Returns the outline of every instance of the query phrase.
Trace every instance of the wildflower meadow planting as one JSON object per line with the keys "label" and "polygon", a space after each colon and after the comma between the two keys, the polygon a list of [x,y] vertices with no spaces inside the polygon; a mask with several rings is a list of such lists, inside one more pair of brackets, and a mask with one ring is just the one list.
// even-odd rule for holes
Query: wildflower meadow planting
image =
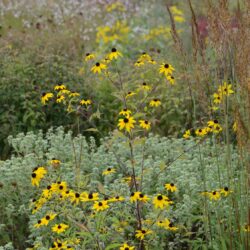
{"label": "wildflower meadow planting", "polygon": [[250,96],[250,14],[249,0],[82,0],[0,0],[0,197],[0,250],[113,250],[246,250],[250,249]]}

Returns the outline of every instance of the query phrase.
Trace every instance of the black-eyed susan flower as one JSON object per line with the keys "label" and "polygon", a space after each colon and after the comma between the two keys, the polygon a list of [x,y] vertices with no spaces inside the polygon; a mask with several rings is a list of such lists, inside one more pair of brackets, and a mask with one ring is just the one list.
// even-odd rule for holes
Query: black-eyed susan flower
{"label": "black-eyed susan flower", "polygon": [[198,128],[197,130],[196,128],[195,134],[198,136],[202,137],[206,135],[208,131],[206,128]]}
{"label": "black-eyed susan flower", "polygon": [[92,201],[97,201],[99,198],[99,194],[97,193],[91,193],[83,192],[81,195],[81,201],[85,202]]}
{"label": "black-eyed susan flower", "polygon": [[123,201],[126,199],[122,196],[118,196],[111,198],[108,200],[110,202],[114,202]]}
{"label": "black-eyed susan flower", "polygon": [[220,192],[218,191],[211,191],[213,192],[209,192],[208,195],[211,201],[212,200],[219,200],[221,196],[220,197]]}
{"label": "black-eyed susan flower", "polygon": [[36,228],[40,228],[42,226],[46,225],[45,220],[43,219],[39,219],[35,225],[33,226]]}
{"label": "black-eyed susan flower", "polygon": [[54,94],[53,96],[53,93],[42,93],[41,100],[42,104],[45,105],[47,101],[48,103],[49,99],[53,98]]}
{"label": "black-eyed susan flower", "polygon": [[130,130],[134,128],[134,125],[136,122],[132,116],[128,116],[130,117],[127,117],[119,119],[119,123],[118,124],[119,130],[123,130],[124,129],[129,132],[130,132]]}
{"label": "black-eyed susan flower", "polygon": [[81,199],[81,194],[77,192],[73,193],[72,192],[71,198],[71,202],[77,205],[77,203],[78,205]]}
{"label": "black-eyed susan flower", "polygon": [[49,163],[54,167],[56,168],[56,167],[60,166],[61,162],[59,159],[53,158],[52,159]]}
{"label": "black-eyed susan flower", "polygon": [[116,48],[112,48],[112,49],[109,55],[108,56],[109,60],[117,59],[118,57],[122,57],[122,55]]}
{"label": "black-eyed susan flower", "polygon": [[174,76],[170,75],[167,75],[166,77],[169,83],[173,85],[175,84],[175,80]]}
{"label": "black-eyed susan flower", "polygon": [[63,223],[59,223],[61,224],[56,224],[51,228],[53,232],[57,233],[58,234],[63,233],[65,230],[66,232],[66,230],[69,226]]}
{"label": "black-eyed susan flower", "polygon": [[190,138],[191,132],[190,130],[186,130],[184,134],[183,133],[183,138],[187,139]]}
{"label": "black-eyed susan flower", "polygon": [[135,64],[134,62],[134,66],[139,67],[143,66],[144,64],[144,62],[139,60],[138,61],[137,60]]}
{"label": "black-eyed susan flower", "polygon": [[126,96],[126,98],[136,95],[136,93],[131,91],[129,91]]}
{"label": "black-eyed susan flower", "polygon": [[230,190],[226,185],[223,189],[220,189],[220,193],[224,196],[226,197],[227,196],[234,191]]}
{"label": "black-eyed susan flower", "polygon": [[139,61],[144,61],[142,62],[146,61],[150,61],[151,59],[151,57],[148,53],[144,52],[140,55],[140,56],[138,60]]}
{"label": "black-eyed susan flower", "polygon": [[144,91],[148,91],[151,90],[151,86],[150,86],[145,82],[143,82],[141,86],[141,89],[146,90]]}
{"label": "black-eyed susan flower", "polygon": [[42,196],[47,199],[50,199],[52,195],[52,193],[53,193],[51,189],[53,188],[51,187],[53,186],[49,185],[46,187],[47,188],[42,191]]}
{"label": "black-eyed susan flower", "polygon": [[169,198],[168,197],[161,194],[158,194],[155,198],[154,196],[153,203],[156,209],[157,208],[163,209],[164,207],[168,207],[170,203],[171,205],[173,202],[169,200]]}
{"label": "black-eyed susan flower", "polygon": [[95,58],[95,55],[92,53],[86,53],[85,56],[85,61],[87,61],[91,60]]}
{"label": "black-eyed susan flower", "polygon": [[54,87],[54,90],[60,90],[58,91],[66,89],[66,86],[64,84],[60,83],[58,84]]}
{"label": "black-eyed susan flower", "polygon": [[67,184],[64,180],[63,182],[59,181],[56,183],[52,183],[51,186],[51,191],[54,192],[60,193],[68,191],[67,190]]}
{"label": "black-eyed susan flower", "polygon": [[222,96],[219,92],[219,95],[218,93],[214,93],[213,96],[213,102],[216,104],[220,104],[222,100]]}
{"label": "black-eyed susan flower", "polygon": [[71,91],[70,93],[70,90],[64,89],[62,91],[61,89],[58,93],[58,95],[70,95]]}
{"label": "black-eyed susan flower", "polygon": [[70,97],[79,97],[81,95],[77,92],[74,91],[70,93],[69,96]]}
{"label": "black-eyed susan flower", "polygon": [[44,219],[45,220],[45,224],[48,225],[50,221],[54,220],[57,215],[56,213],[50,212],[46,214],[46,215],[42,220]]}
{"label": "black-eyed susan flower", "polygon": [[247,224],[243,226],[243,231],[246,232],[250,232],[250,224]]}
{"label": "black-eyed susan flower", "polygon": [[101,70],[105,70],[107,68],[106,64],[100,63],[101,62],[96,62],[95,64],[91,69],[92,72],[95,73],[99,74],[103,71]]}
{"label": "black-eyed susan flower", "polygon": [[34,169],[31,176],[31,182],[33,186],[39,186],[39,184],[42,178],[44,178],[44,176],[47,172],[47,170],[43,167],[38,167]]}
{"label": "black-eyed susan flower", "polygon": [[142,193],[139,193],[138,198],[139,201],[144,202],[148,202],[150,199],[148,196]]}
{"label": "black-eyed susan flower", "polygon": [[50,250],[58,250],[67,249],[67,241],[62,241],[58,239],[57,240],[53,242],[53,244],[51,248],[48,249]]}
{"label": "black-eyed susan flower", "polygon": [[119,115],[122,115],[127,117],[131,115],[132,112],[130,112],[132,111],[126,108],[125,108],[119,112]]}
{"label": "black-eyed susan flower", "polygon": [[108,175],[116,172],[116,169],[110,167],[108,168],[102,172],[102,175]]}
{"label": "black-eyed susan flower", "polygon": [[163,63],[163,65],[162,63],[159,69],[159,73],[161,74],[165,74],[165,76],[170,75],[172,75],[173,71],[175,70],[173,66],[172,65],[167,63]]}
{"label": "black-eyed susan flower", "polygon": [[225,82],[224,81],[223,85],[218,88],[218,92],[222,95],[224,95],[228,96],[234,93],[234,91],[232,89],[232,85]]}
{"label": "black-eyed susan flower", "polygon": [[80,102],[80,105],[86,105],[87,106],[91,104],[92,102],[92,101],[88,99],[86,100],[82,99]]}
{"label": "black-eyed susan flower", "polygon": [[173,192],[177,191],[177,188],[174,183],[167,183],[166,185],[165,183],[165,188],[169,191]]}
{"label": "black-eyed susan flower", "polygon": [[58,95],[56,101],[56,103],[60,103],[64,101],[65,100],[65,96],[63,95]]}
{"label": "black-eyed susan flower", "polygon": [[175,231],[178,230],[178,227],[174,226],[175,225],[171,222],[169,220],[167,224],[167,222],[165,222],[165,227],[164,228],[171,231]]}
{"label": "black-eyed susan flower", "polygon": [[160,99],[154,98],[156,99],[151,100],[149,104],[151,107],[157,107],[162,104],[161,103]]}
{"label": "black-eyed susan flower", "polygon": [[152,59],[147,62],[154,65],[156,64],[156,61],[153,59]]}
{"label": "black-eyed susan flower", "polygon": [[105,210],[109,208],[108,202],[104,200],[100,201],[95,201],[94,205],[93,205],[92,209],[97,211],[101,211]]}
{"label": "black-eyed susan flower", "polygon": [[133,250],[136,248],[134,246],[130,246],[126,243],[125,243],[118,249],[121,250]]}
{"label": "black-eyed susan flower", "polygon": [[139,200],[139,195],[140,197],[141,192],[132,192],[130,196],[130,200],[131,202],[135,202],[135,201]]}
{"label": "black-eyed susan flower", "polygon": [[141,230],[136,230],[136,232],[135,237],[141,240],[143,240],[146,235],[154,233],[152,231],[152,230],[142,228]]}
{"label": "black-eyed susan flower", "polygon": [[149,130],[151,126],[151,123],[147,120],[139,120],[140,125],[139,126],[144,129]]}

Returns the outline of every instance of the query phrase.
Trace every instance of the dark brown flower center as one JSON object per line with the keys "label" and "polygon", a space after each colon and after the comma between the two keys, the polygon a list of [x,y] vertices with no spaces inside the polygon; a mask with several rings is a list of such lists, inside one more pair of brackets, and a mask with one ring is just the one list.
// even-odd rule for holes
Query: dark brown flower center
{"label": "dark brown flower center", "polygon": [[112,52],[116,52],[117,51],[116,48],[112,48]]}
{"label": "dark brown flower center", "polygon": [[36,177],[36,173],[32,173],[32,178],[35,178]]}
{"label": "dark brown flower center", "polygon": [[48,215],[44,218],[46,218],[46,220],[50,220],[50,216]]}
{"label": "dark brown flower center", "polygon": [[145,230],[141,230],[141,233],[144,234],[147,232]]}
{"label": "dark brown flower center", "polygon": [[38,224],[41,224],[41,220],[38,220]]}
{"label": "dark brown flower center", "polygon": [[99,61],[98,63],[97,61],[96,66],[99,67],[100,65]]}
{"label": "dark brown flower center", "polygon": [[214,120],[214,123],[218,123],[218,120]]}
{"label": "dark brown flower center", "polygon": [[170,186],[173,187],[174,185],[174,183],[170,183]]}
{"label": "dark brown flower center", "polygon": [[93,199],[93,194],[91,192],[88,196],[89,199]]}
{"label": "dark brown flower center", "polygon": [[128,118],[124,118],[124,123],[128,123],[129,122]]}
{"label": "dark brown flower center", "polygon": [[47,185],[47,190],[50,190],[51,188],[50,184],[48,187]]}
{"label": "dark brown flower center", "polygon": [[169,64],[165,64],[164,66],[165,68],[169,68]]}
{"label": "dark brown flower center", "polygon": [[86,56],[89,56],[90,54],[91,53],[86,53]]}
{"label": "dark brown flower center", "polygon": [[75,193],[75,197],[78,198],[80,197],[80,194],[79,193]]}
{"label": "dark brown flower center", "polygon": [[102,207],[100,206],[103,206],[103,204],[104,203],[100,202],[99,201],[98,206]]}
{"label": "dark brown flower center", "polygon": [[157,198],[158,200],[162,200],[163,199],[162,195],[158,195]]}
{"label": "dark brown flower center", "polygon": [[215,191],[214,190],[212,194],[215,195],[218,193]]}
{"label": "dark brown flower center", "polygon": [[107,171],[111,171],[111,168],[108,168]]}
{"label": "dark brown flower center", "polygon": [[146,120],[143,122],[146,124],[148,124],[148,121]]}
{"label": "dark brown flower center", "polygon": [[62,228],[61,225],[58,225],[58,229],[61,229]]}
{"label": "dark brown flower center", "polygon": [[228,191],[230,189],[228,187],[224,187],[224,191]]}

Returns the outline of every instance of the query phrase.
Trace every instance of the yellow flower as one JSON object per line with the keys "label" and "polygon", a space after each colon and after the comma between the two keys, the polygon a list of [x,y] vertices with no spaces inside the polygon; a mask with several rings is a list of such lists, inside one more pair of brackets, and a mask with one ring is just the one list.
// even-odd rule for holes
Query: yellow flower
{"label": "yellow flower", "polygon": [[220,189],[220,193],[226,197],[227,196],[234,191],[230,190],[229,189],[228,187],[224,187],[223,189]]}
{"label": "yellow flower", "polygon": [[139,67],[140,67],[144,65],[144,62],[139,60],[134,64],[134,66]]}
{"label": "yellow flower", "polygon": [[211,201],[212,200],[216,200],[220,199],[220,192],[216,191],[211,191],[213,192],[209,192],[208,195]]}
{"label": "yellow flower", "polygon": [[119,112],[119,115],[123,115],[127,117],[129,117],[131,115],[131,111],[129,109],[125,108],[123,110]]}
{"label": "yellow flower", "polygon": [[109,60],[117,59],[118,57],[122,57],[122,55],[119,51],[118,52],[116,48],[112,48],[111,52],[108,56]]}
{"label": "yellow flower", "polygon": [[243,231],[246,232],[250,232],[250,225],[248,224],[247,226],[247,224],[243,226]]}
{"label": "yellow flower", "polygon": [[68,91],[70,90],[64,89],[60,91],[59,90],[58,95],[60,95],[64,94],[68,95],[72,92]]}
{"label": "yellow flower", "polygon": [[170,75],[172,75],[173,71],[175,70],[172,65],[167,63],[163,63],[163,65],[162,63],[159,69],[159,73],[161,74],[165,74],[165,76]]}
{"label": "yellow flower", "polygon": [[128,117],[127,117],[119,119],[119,123],[118,124],[119,130],[123,130],[124,129],[129,132],[130,132],[130,130],[134,128],[134,125],[136,122],[132,116]]}
{"label": "yellow flower", "polygon": [[113,168],[109,168],[111,167],[108,168],[102,172],[102,175],[108,175],[116,172],[117,171]]}
{"label": "yellow flower", "polygon": [[94,205],[93,205],[92,209],[97,211],[101,211],[105,210],[109,208],[108,202],[104,200],[102,201],[95,201]]}
{"label": "yellow flower", "polygon": [[151,90],[151,86],[147,85],[147,83],[143,82],[141,88],[142,89],[146,91],[147,91]]}
{"label": "yellow flower", "polygon": [[140,229],[142,230],[136,230],[136,232],[135,237],[141,240],[143,240],[146,235],[154,233],[150,230],[144,229]]}
{"label": "yellow flower", "polygon": [[46,226],[48,225],[50,221],[54,220],[54,219],[56,216],[56,214],[52,213],[48,213],[46,216],[39,220],[37,222],[34,226],[34,227],[38,228],[42,226]]}
{"label": "yellow flower", "polygon": [[144,193],[139,193],[138,198],[139,201],[146,202],[150,199],[148,196],[143,194]]}
{"label": "yellow flower", "polygon": [[62,90],[66,89],[66,86],[61,83],[60,83],[54,87],[54,90]]}
{"label": "yellow flower", "polygon": [[56,224],[52,227],[52,231],[58,234],[63,233],[69,226],[65,224],[61,223],[62,224]]}
{"label": "yellow flower", "polygon": [[215,124],[212,130],[213,133],[218,133],[222,131],[222,128],[220,124]]}
{"label": "yellow flower", "polygon": [[185,22],[185,18],[182,16],[174,15],[174,18],[175,22],[179,22],[180,23]]}
{"label": "yellow flower", "polygon": [[228,96],[234,93],[233,89],[232,91],[232,85],[230,84],[226,84],[228,83],[224,82],[223,85],[218,88],[218,92],[222,95],[224,95]]}
{"label": "yellow flower", "polygon": [[85,57],[85,61],[88,61],[95,58],[95,55],[91,53],[86,53]]}
{"label": "yellow flower", "polygon": [[156,61],[153,59],[152,59],[147,62],[154,65],[156,64]]}
{"label": "yellow flower", "polygon": [[150,128],[151,123],[147,120],[139,120],[140,126],[140,127],[145,129],[147,130],[151,129]]}
{"label": "yellow flower", "polygon": [[71,195],[71,202],[77,205],[77,203],[78,205],[81,199],[81,194],[77,192],[74,193],[74,191]]}
{"label": "yellow flower", "polygon": [[85,202],[92,201],[97,201],[99,199],[98,195],[99,197],[98,193],[89,193],[83,192],[81,195],[81,201]]}
{"label": "yellow flower", "polygon": [[190,137],[191,133],[191,131],[190,130],[186,130],[184,134],[183,133],[183,138],[188,139]]}
{"label": "yellow flower", "polygon": [[120,248],[119,250],[134,250],[135,247],[134,246],[130,246],[126,243],[124,243]]}
{"label": "yellow flower", "polygon": [[139,200],[139,195],[140,197],[141,192],[132,192],[130,196],[130,201],[132,202],[136,202],[134,201]]}
{"label": "yellow flower", "polygon": [[58,239],[57,241],[53,242],[53,246],[50,248],[48,249],[51,250],[59,250],[68,249],[67,242],[68,241],[65,241],[63,242]]}
{"label": "yellow flower", "polygon": [[45,105],[48,100],[49,102],[49,99],[53,98],[54,94],[53,96],[53,93],[43,93],[41,99],[42,104]]}
{"label": "yellow flower", "polygon": [[81,95],[77,92],[71,92],[69,95],[69,97],[77,97]]}
{"label": "yellow flower", "polygon": [[60,103],[64,101],[62,100],[65,100],[65,96],[63,95],[58,95],[56,101],[56,103]]}
{"label": "yellow flower", "polygon": [[178,230],[178,228],[174,226],[172,222],[171,222],[167,219],[165,219],[164,222],[164,228],[167,230],[174,231]]}
{"label": "yellow flower", "polygon": [[174,203],[170,201],[168,197],[160,194],[158,194],[155,198],[154,196],[153,203],[156,209],[157,208],[163,209],[164,207],[168,207],[170,203],[171,204]]}
{"label": "yellow flower", "polygon": [[123,201],[126,199],[124,197],[120,196],[115,196],[117,197],[111,198],[107,201],[112,202]]}
{"label": "yellow flower", "polygon": [[126,98],[130,97],[136,94],[135,92],[129,91],[126,96]]}
{"label": "yellow flower", "polygon": [[103,69],[104,71],[107,67],[105,64],[97,62],[91,69],[91,70],[93,73],[97,73],[100,74]]}
{"label": "yellow flower", "polygon": [[201,137],[206,135],[208,131],[207,132],[206,128],[198,128],[195,132],[195,133],[197,136],[201,136]]}
{"label": "yellow flower", "polygon": [[220,104],[222,100],[222,97],[220,93],[219,94],[215,93],[213,95],[214,100],[212,101],[216,104]]}
{"label": "yellow flower", "polygon": [[149,104],[151,107],[159,107],[157,106],[161,105],[161,101],[160,100],[155,98],[156,99],[151,100]]}
{"label": "yellow flower", "polygon": [[166,185],[165,183],[165,188],[169,191],[173,192],[177,191],[177,188],[174,183],[167,183]]}
{"label": "yellow flower", "polygon": [[31,181],[33,186],[39,186],[39,184],[41,180],[47,172],[47,170],[43,167],[37,167],[39,168],[35,168],[32,173],[32,176]]}
{"label": "yellow flower", "polygon": [[233,131],[236,132],[237,132],[237,129],[238,125],[236,121],[233,123]]}
{"label": "yellow flower", "polygon": [[56,192],[60,193],[62,192],[66,192],[67,188],[67,183],[65,182],[58,181],[57,183],[53,183],[51,186],[51,190],[52,192]]}
{"label": "yellow flower", "polygon": [[142,61],[142,62],[146,61],[150,61],[151,60],[151,56],[145,52],[143,52],[139,58],[138,61]]}
{"label": "yellow flower", "polygon": [[88,99],[86,100],[82,99],[80,102],[80,105],[86,105],[86,106],[91,104],[92,102],[92,101]]}
{"label": "yellow flower", "polygon": [[55,158],[52,158],[52,160],[50,162],[51,165],[56,168],[57,167],[61,164],[61,161]]}
{"label": "yellow flower", "polygon": [[175,80],[174,76],[170,75],[167,75],[166,77],[170,84],[174,85],[175,84]]}
{"label": "yellow flower", "polygon": [[39,219],[35,225],[33,226],[36,228],[40,228],[42,226],[46,225],[45,222],[45,220],[43,219]]}
{"label": "yellow flower", "polygon": [[183,14],[183,13],[180,9],[176,8],[178,7],[174,5],[170,7],[170,9],[173,15],[178,15],[182,16]]}

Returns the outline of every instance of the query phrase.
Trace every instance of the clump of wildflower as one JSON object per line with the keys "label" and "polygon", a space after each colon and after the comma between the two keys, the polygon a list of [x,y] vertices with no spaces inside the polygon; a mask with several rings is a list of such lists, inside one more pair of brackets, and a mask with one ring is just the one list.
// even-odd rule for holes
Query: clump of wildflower
{"label": "clump of wildflower", "polygon": [[157,107],[162,104],[161,103],[160,99],[156,98],[152,100],[151,100],[149,104],[151,107]]}
{"label": "clump of wildflower", "polygon": [[125,108],[119,112],[119,115],[122,115],[126,117],[130,116],[132,112],[130,112],[132,111],[126,108]]}
{"label": "clump of wildflower", "polygon": [[113,59],[117,59],[118,57],[122,57],[121,51],[120,53],[116,48],[112,48],[111,52],[110,53],[107,58],[112,61]]}
{"label": "clump of wildflower", "polygon": [[167,63],[163,63],[163,65],[162,63],[159,69],[159,73],[162,74],[163,74],[167,77],[168,75],[172,75],[173,71],[175,70],[173,66],[172,65]]}
{"label": "clump of wildflower", "polygon": [[133,250],[136,248],[134,246],[130,246],[126,243],[125,243],[118,249],[121,250]]}

